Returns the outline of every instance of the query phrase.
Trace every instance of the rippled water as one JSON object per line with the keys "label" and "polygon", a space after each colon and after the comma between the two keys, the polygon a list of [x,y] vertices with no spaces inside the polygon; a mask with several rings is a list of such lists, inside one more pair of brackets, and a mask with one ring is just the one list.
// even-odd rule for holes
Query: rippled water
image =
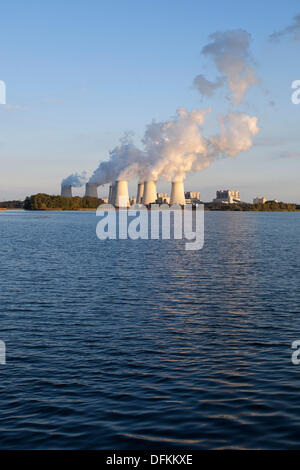
{"label": "rippled water", "polygon": [[0,214],[1,255],[0,318],[0,339],[7,343],[7,365],[0,365],[0,448],[154,449],[178,447],[191,449],[216,448],[298,448],[300,444],[300,367],[291,363],[291,341],[300,339],[299,248],[300,215],[293,213],[205,213],[205,247],[200,251],[184,251],[183,241],[98,241],[95,232],[97,220],[94,213],[8,212]]}

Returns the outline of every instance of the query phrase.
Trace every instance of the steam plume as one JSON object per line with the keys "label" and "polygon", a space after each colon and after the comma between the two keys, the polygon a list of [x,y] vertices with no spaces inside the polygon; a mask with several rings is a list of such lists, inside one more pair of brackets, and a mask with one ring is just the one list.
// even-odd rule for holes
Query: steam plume
{"label": "steam plume", "polygon": [[193,83],[194,85],[202,95],[209,97],[213,96],[214,93],[216,89],[222,87],[224,84],[224,79],[220,77],[214,82],[207,80],[202,74],[198,74],[194,79]]}
{"label": "steam plume", "polygon": [[204,135],[203,126],[206,117],[211,110],[207,109],[187,111],[184,107],[178,109],[175,117],[169,121],[159,122],[152,122],[147,128],[142,142],[144,147],[142,151],[130,143],[121,145],[110,152],[110,161],[102,162],[89,181],[101,184],[116,180],[125,180],[136,177],[143,181],[156,181],[160,176],[169,181],[183,181],[187,173],[191,171],[201,171],[209,166],[216,159],[222,156],[234,157],[240,153],[249,149],[252,145],[252,139],[259,131],[257,124],[258,120],[256,117],[251,117],[243,113],[230,113],[225,116],[219,116],[220,133],[207,139]]}
{"label": "steam plume", "polygon": [[300,14],[297,14],[293,19],[293,23],[281,30],[273,33],[274,34],[270,35],[270,40],[273,41],[278,41],[283,37],[287,35],[292,35],[294,41],[300,41]]}
{"label": "steam plume", "polygon": [[[126,181],[132,178],[138,178],[140,182],[147,181],[155,182],[160,176],[174,182],[183,181],[187,173],[194,171],[201,171],[210,166],[213,161],[224,156],[235,157],[241,152],[248,150],[252,145],[253,137],[259,132],[258,119],[239,112],[232,112],[218,117],[219,131],[213,136],[205,136],[203,126],[212,108],[188,110],[181,106],[172,119],[161,122],[152,121],[146,128],[141,149],[134,145],[131,135],[125,135],[118,146],[109,152],[109,161],[101,162],[88,182],[100,185],[116,181]],[[194,84],[203,95],[212,96],[216,89],[221,88],[226,85],[232,94],[232,102],[235,106],[241,102],[247,89],[258,82],[253,70],[249,49],[251,37],[246,31],[238,29],[224,32],[216,32],[209,37],[210,41],[202,50],[203,55],[212,58],[220,75],[214,82],[207,80],[202,74],[195,77]],[[64,184],[80,185],[84,183],[82,176],[75,174],[64,180]]]}
{"label": "steam plume", "polygon": [[251,117],[243,113],[230,113],[225,116],[221,115],[218,117],[221,131],[220,134],[210,139],[216,151],[228,156],[233,157],[237,156],[240,153],[246,151],[252,147],[252,138],[259,132],[258,123],[258,117]]}
{"label": "steam plume", "polygon": [[201,130],[206,115],[211,109],[195,110],[188,112],[184,107],[177,109],[177,114],[172,120],[158,123],[154,122],[147,127],[143,141],[146,151],[147,159],[146,180],[157,180],[161,175],[169,181],[180,181],[184,179],[187,172],[191,171],[194,163],[200,155],[205,155],[207,152],[207,141],[203,136]]}
{"label": "steam plume", "polygon": [[80,187],[84,185],[87,181],[88,180],[87,175],[87,174],[84,170],[81,174],[77,173],[74,173],[68,176],[67,178],[63,179],[61,185],[64,186]]}
{"label": "steam plume", "polygon": [[144,159],[143,152],[136,147],[129,136],[125,136],[121,141],[119,146],[115,147],[109,154],[109,160],[100,163],[99,167],[94,172],[89,181],[90,183],[105,184],[119,179],[122,180],[127,180],[135,177],[139,174],[139,170],[141,167],[141,163]]}
{"label": "steam plume", "polygon": [[251,35],[246,31],[238,29],[221,32],[216,32],[209,36],[210,41],[202,50],[202,54],[212,58],[221,76],[217,78],[216,82],[210,82],[202,75],[198,75],[194,80],[194,84],[203,95],[211,96],[215,89],[226,83],[232,95],[232,103],[237,106],[242,100],[248,88],[258,83],[258,79],[254,76],[249,49],[250,45]]}

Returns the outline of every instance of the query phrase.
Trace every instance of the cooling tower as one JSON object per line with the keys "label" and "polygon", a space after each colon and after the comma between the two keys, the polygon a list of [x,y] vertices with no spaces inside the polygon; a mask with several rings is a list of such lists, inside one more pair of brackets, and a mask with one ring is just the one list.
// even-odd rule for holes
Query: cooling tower
{"label": "cooling tower", "polygon": [[144,205],[148,205],[152,203],[155,203],[156,199],[157,199],[156,184],[154,181],[148,181],[144,183],[144,190],[143,197],[142,201]]}
{"label": "cooling tower", "polygon": [[72,186],[70,185],[66,185],[68,186],[61,186],[61,196],[66,197],[72,197]]}
{"label": "cooling tower", "polygon": [[139,183],[138,185],[136,201],[137,204],[141,204],[142,202],[143,195],[144,191],[144,183]]}
{"label": "cooling tower", "polygon": [[184,186],[183,182],[172,182],[172,186],[171,193],[170,202],[171,206],[173,204],[185,205],[185,201]]}
{"label": "cooling tower", "polygon": [[122,181],[116,181],[114,186],[113,195],[114,200],[113,203],[116,207],[129,207],[129,199],[128,186],[128,182],[124,180]]}
{"label": "cooling tower", "polygon": [[98,198],[97,188],[97,184],[93,183],[86,183],[86,187],[85,196],[88,196]]}

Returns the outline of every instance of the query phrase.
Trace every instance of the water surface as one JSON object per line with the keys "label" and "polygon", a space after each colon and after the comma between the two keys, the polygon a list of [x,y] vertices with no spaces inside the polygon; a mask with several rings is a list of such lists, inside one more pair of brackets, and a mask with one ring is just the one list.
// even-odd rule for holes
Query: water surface
{"label": "water surface", "polygon": [[97,222],[96,213],[38,212],[9,211],[0,213],[1,250],[0,255],[0,339],[6,342],[8,364],[0,366],[0,449],[157,449],[177,447],[191,449],[236,448],[300,448],[300,367],[291,363],[291,342],[300,338],[299,249],[300,215],[293,213],[265,213],[205,212],[205,245],[201,251],[185,251],[183,241],[114,240],[98,241],[95,231]]}

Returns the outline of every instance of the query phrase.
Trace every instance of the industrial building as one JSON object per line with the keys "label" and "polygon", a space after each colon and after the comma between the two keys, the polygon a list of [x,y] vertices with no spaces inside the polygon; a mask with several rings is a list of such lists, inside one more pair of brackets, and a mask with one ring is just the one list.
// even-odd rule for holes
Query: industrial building
{"label": "industrial building", "polygon": [[188,199],[193,200],[193,199],[201,201],[200,200],[200,192],[194,191],[187,191],[189,192],[185,192],[185,198]]}
{"label": "industrial building", "polygon": [[253,204],[265,204],[267,202],[267,198],[265,197],[257,197],[253,199]]}
{"label": "industrial building", "polygon": [[187,204],[191,204],[196,205],[200,203],[201,203],[200,196],[200,192],[196,191],[187,191],[189,192],[185,192],[185,203]]}
{"label": "industrial building", "polygon": [[169,193],[157,193],[157,204],[170,204],[170,198],[168,194]]}
{"label": "industrial building", "polygon": [[230,190],[218,190],[216,193],[216,197],[213,202],[217,202],[221,203],[230,204],[239,203],[240,201],[240,194],[238,190],[234,190],[228,189]]}

